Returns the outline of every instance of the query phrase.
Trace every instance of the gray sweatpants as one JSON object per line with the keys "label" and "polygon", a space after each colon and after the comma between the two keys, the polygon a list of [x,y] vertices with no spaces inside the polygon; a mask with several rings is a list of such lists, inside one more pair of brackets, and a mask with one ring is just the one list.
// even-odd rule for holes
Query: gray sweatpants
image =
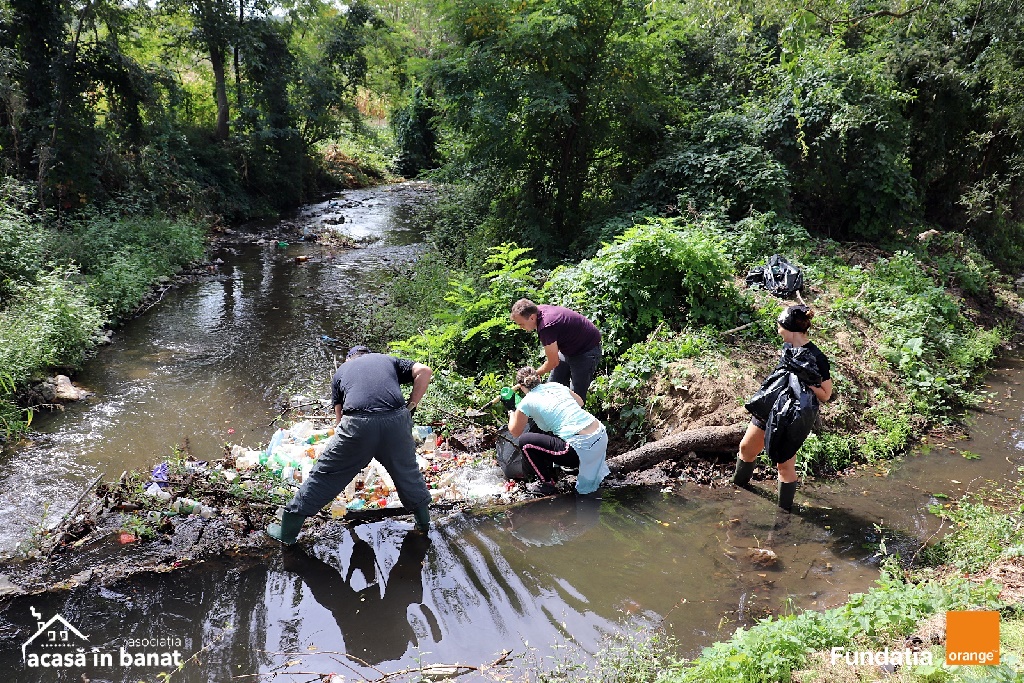
{"label": "gray sweatpants", "polygon": [[307,479],[293,498],[284,508],[287,512],[308,517],[314,515],[337,496],[372,459],[376,458],[391,475],[403,506],[411,510],[430,503],[430,495],[416,461],[411,416],[407,409],[402,408],[391,412],[368,416],[360,415],[344,415],[334,435],[330,438]]}
{"label": "gray sweatpants", "polygon": [[550,381],[559,383],[568,387],[586,401],[587,393],[594,377],[602,355],[602,348],[600,344],[595,347],[576,356],[566,356],[560,352],[559,356],[560,362],[550,373]]}

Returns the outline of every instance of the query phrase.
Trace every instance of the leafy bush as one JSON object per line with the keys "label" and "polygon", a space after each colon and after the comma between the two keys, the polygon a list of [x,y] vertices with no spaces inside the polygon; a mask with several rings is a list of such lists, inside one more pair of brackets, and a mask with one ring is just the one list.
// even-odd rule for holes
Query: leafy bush
{"label": "leafy bush", "polygon": [[122,215],[112,212],[107,214],[92,213],[73,223],[57,238],[54,251],[58,258],[78,263],[86,279],[90,298],[116,319],[125,316],[135,308],[158,277],[171,274],[202,258],[205,247],[203,230],[194,221],[174,220],[156,216]]}
{"label": "leafy bush", "polygon": [[959,288],[965,294],[976,297],[990,298],[993,287],[998,283],[999,275],[988,259],[983,255],[972,239],[959,232],[945,232],[934,236],[925,243],[920,257],[930,265],[934,266],[941,284]]}
{"label": "leafy bush", "polygon": [[867,593],[851,595],[846,605],[822,612],[807,611],[791,616],[764,619],[749,629],[739,628],[731,639],[705,648],[699,658],[691,662],[678,664],[658,679],[663,682],[738,683],[755,683],[790,680],[791,672],[805,666],[809,653],[859,643],[862,647],[866,641],[881,644],[891,637],[908,633],[924,618],[942,610],[954,610],[977,606],[989,609],[997,606],[998,587],[988,583],[978,586],[959,579],[946,584],[935,581],[908,584],[884,572],[874,589]]}
{"label": "leafy bush", "polygon": [[879,259],[871,272],[857,266],[852,268],[836,262],[823,262],[816,265],[817,269],[828,268],[839,281],[844,297],[835,302],[833,309],[836,314],[858,316],[870,323],[880,335],[883,356],[906,381],[915,409],[926,415],[935,415],[973,402],[975,398],[972,389],[977,380],[976,371],[991,359],[1000,341],[1000,331],[986,330],[966,319],[960,312],[957,302],[930,278],[925,267],[908,252],[899,252],[891,258]]}
{"label": "leafy bush", "polygon": [[786,210],[789,191],[786,169],[763,147],[757,143],[754,122],[741,113],[727,111],[712,113],[688,128],[682,129],[669,141],[669,151],[641,174],[635,183],[638,193],[663,205],[675,205],[677,211],[694,211],[719,215],[734,221],[747,216],[751,211],[781,212]]}
{"label": "leafy bush", "polygon": [[403,341],[393,343],[391,348],[397,353],[435,363],[435,367],[452,367],[475,374],[493,370],[504,370],[528,359],[531,348],[536,349],[536,341],[525,335],[513,333],[518,329],[511,321],[509,312],[513,302],[522,297],[536,297],[536,289],[531,270],[535,260],[526,257],[530,250],[510,243],[491,248],[485,263],[491,269],[477,277],[464,276],[451,279],[444,300],[449,305],[435,315],[436,323],[428,329]]}
{"label": "leafy bush", "polygon": [[794,261],[805,255],[810,246],[810,236],[803,227],[772,212],[754,213],[726,229],[719,230],[726,250],[732,258],[734,264],[741,271],[746,271],[754,267],[763,266],[768,257],[777,253],[785,255],[789,261]]}
{"label": "leafy bush", "polygon": [[922,554],[924,559],[931,564],[948,564],[963,572],[977,572],[997,559],[1008,549],[1024,544],[1024,519],[1019,512],[1001,512],[976,500],[962,500],[950,508],[930,508],[951,522],[952,530],[935,545],[926,547]]}
{"label": "leafy bush", "polygon": [[47,240],[47,233],[39,221],[28,216],[25,209],[29,204],[29,191],[27,187],[3,175],[0,179],[0,306],[4,297],[10,295],[18,286],[32,281],[43,265],[42,261]]}
{"label": "leafy bush", "polygon": [[664,323],[670,326],[716,324],[733,325],[743,308],[743,300],[731,282],[731,269],[720,239],[701,225],[680,225],[673,219],[653,219],[646,224],[634,226],[599,251],[596,256],[575,266],[556,268],[543,290],[549,302],[577,310],[595,322],[603,334],[603,345],[613,357],[630,345],[645,338],[657,325]]}
{"label": "leafy bush", "polygon": [[76,367],[82,362],[85,353],[92,345],[92,335],[105,321],[103,313],[89,301],[82,289],[72,282],[76,274],[72,269],[59,269],[39,276],[34,287],[21,289],[14,294],[9,306],[0,312],[0,373],[19,385],[31,379],[37,371],[50,367]]}

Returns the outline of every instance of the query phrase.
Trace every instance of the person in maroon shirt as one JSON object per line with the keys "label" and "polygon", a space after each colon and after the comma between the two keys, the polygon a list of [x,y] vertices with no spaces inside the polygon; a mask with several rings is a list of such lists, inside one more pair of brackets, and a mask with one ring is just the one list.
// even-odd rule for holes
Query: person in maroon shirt
{"label": "person in maroon shirt", "polygon": [[600,332],[588,318],[567,308],[549,305],[539,305],[528,299],[520,299],[513,304],[511,311],[511,320],[523,330],[537,332],[545,353],[545,362],[535,370],[539,376],[550,372],[549,381],[557,382],[567,386],[585,401],[589,387],[593,379],[602,354]]}

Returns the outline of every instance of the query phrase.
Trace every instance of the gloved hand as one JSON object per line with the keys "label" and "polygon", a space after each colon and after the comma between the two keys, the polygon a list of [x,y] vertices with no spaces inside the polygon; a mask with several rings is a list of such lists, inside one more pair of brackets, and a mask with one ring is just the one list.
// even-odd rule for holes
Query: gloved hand
{"label": "gloved hand", "polygon": [[514,389],[510,387],[503,387],[500,392],[500,397],[502,405],[509,411],[513,411],[516,410],[516,402],[515,400],[516,394]]}

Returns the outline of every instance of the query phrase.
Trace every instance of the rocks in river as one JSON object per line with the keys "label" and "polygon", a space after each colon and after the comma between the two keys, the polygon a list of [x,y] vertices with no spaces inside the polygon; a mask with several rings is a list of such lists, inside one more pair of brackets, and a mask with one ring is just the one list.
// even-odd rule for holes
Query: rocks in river
{"label": "rocks in river", "polygon": [[747,558],[755,565],[762,568],[773,567],[778,563],[778,556],[773,550],[766,548],[754,548],[752,547],[747,549]]}
{"label": "rocks in river", "polygon": [[53,406],[61,403],[79,401],[92,395],[92,392],[74,385],[67,375],[56,375],[22,391],[18,400],[25,405],[34,406]]}

